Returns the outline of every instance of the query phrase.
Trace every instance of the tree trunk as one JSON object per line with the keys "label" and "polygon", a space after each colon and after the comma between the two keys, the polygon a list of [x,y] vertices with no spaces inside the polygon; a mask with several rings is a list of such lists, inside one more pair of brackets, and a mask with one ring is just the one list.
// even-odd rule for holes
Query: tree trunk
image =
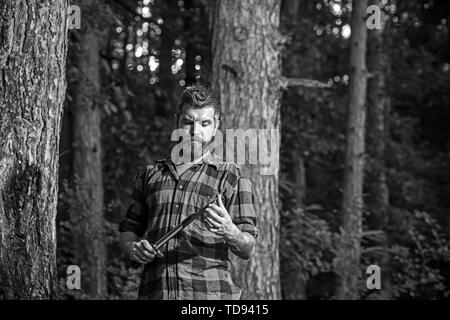
{"label": "tree trunk", "polygon": [[[241,1],[223,0],[217,2],[214,22],[213,41],[213,69],[212,82],[219,96],[222,110],[223,129],[232,128],[246,129],[251,128],[280,129],[280,111],[281,93],[278,80],[281,73],[279,46],[280,36],[278,32],[280,4],[279,0],[259,1]],[[233,258],[233,279],[243,290],[243,299],[280,299],[279,244],[278,173],[271,175],[260,175],[259,166],[253,166],[248,171],[256,198],[255,209],[257,213],[260,234],[254,256],[246,263]],[[271,146],[271,151],[279,156],[279,146]]]}
{"label": "tree trunk", "polygon": [[[103,198],[101,128],[101,107],[99,103],[100,92],[99,59],[99,37],[96,28],[86,24],[81,31],[77,61],[80,76],[75,91],[74,102],[72,107],[73,123],[73,160],[74,178],[76,190],[76,201],[71,209],[71,219],[74,224],[75,263],[81,267],[81,283],[83,292],[97,298],[102,298],[106,293],[106,269],[105,262],[106,258],[105,235],[103,223]],[[92,10],[93,0],[84,0],[81,7],[85,10]]]}
{"label": "tree trunk", "polygon": [[67,1],[39,1],[1,0],[0,5],[0,118],[0,289],[0,299],[48,299],[55,298],[56,271],[56,229],[55,224],[58,184],[59,139],[66,86],[65,76],[67,43]]}
{"label": "tree trunk", "polygon": [[[306,299],[306,291],[308,275],[306,268],[297,267],[293,267],[292,258],[288,257],[282,255],[280,260],[281,278],[281,282],[283,297],[283,299],[292,300],[302,300]],[[292,168],[292,172],[294,183],[294,194],[296,201],[296,206],[302,208],[304,207],[304,200],[306,192],[306,174],[304,164],[304,160],[301,151],[295,149],[293,152]],[[284,233],[283,236],[288,239],[290,235],[289,233]]]}
{"label": "tree trunk", "polygon": [[159,85],[164,95],[162,102],[163,102],[163,112],[165,116],[170,117],[175,113],[175,106],[177,97],[180,95],[181,88],[176,77],[172,72],[173,57],[172,52],[176,39],[181,40],[181,30],[177,16],[180,10],[176,0],[169,0],[163,2],[162,16],[164,22],[162,26],[161,41],[161,50],[159,56]]}
{"label": "tree trunk", "polygon": [[351,23],[350,76],[348,117],[344,177],[342,212],[342,238],[336,263],[336,270],[339,277],[337,295],[338,299],[358,299],[358,280],[360,272],[359,266],[361,253],[360,244],[362,233],[363,187],[364,156],[365,148],[366,93],[367,87],[366,52],[367,33],[366,20],[366,12],[368,0],[353,1],[353,9]]}
{"label": "tree trunk", "polygon": [[[184,30],[183,37],[184,35],[185,51],[186,55],[184,64],[185,68],[185,77],[186,87],[200,82],[204,85],[210,86],[211,79],[211,50],[209,49],[211,42],[211,30],[209,27],[210,14],[208,12],[214,9],[214,1],[210,0],[204,3],[202,1],[192,0],[185,0],[184,5],[185,11]],[[196,65],[200,65],[200,71],[196,70]],[[201,62],[196,59],[197,55],[201,57]]]}
{"label": "tree trunk", "polygon": [[[281,14],[280,27],[283,34],[292,35],[292,40],[286,48],[283,59],[283,74],[295,77],[300,77],[306,70],[301,70],[303,55],[300,48],[304,40],[301,36],[301,27],[300,22],[302,10],[304,15],[307,8],[301,7],[306,5],[305,1],[291,0],[281,0]],[[293,268],[291,259],[282,256],[280,262],[282,294],[283,292],[283,299],[296,300],[301,300],[306,299],[306,281],[307,277],[306,270],[298,268]],[[304,162],[301,149],[292,150],[292,155],[291,172],[294,184],[294,194],[297,207],[303,207],[303,204],[306,191],[306,184]],[[308,106],[301,106],[299,102],[298,108],[305,108]],[[292,90],[285,93],[288,97]],[[285,234],[288,239],[290,234]]]}
{"label": "tree trunk", "polygon": [[187,86],[193,85],[197,82],[196,75],[197,73],[195,67],[197,65],[196,56],[200,54],[199,50],[197,49],[195,41],[192,39],[194,34],[191,34],[196,31],[195,28],[193,16],[195,7],[192,0],[184,0],[184,6],[186,10],[192,14],[185,14],[184,25],[184,31],[187,36],[184,40],[185,44],[186,57],[185,60],[185,82]]}
{"label": "tree trunk", "polygon": [[[386,180],[386,165],[385,161],[386,155],[386,140],[387,136],[386,125],[386,115],[389,103],[389,97],[386,89],[386,77],[389,67],[389,60],[384,43],[386,15],[382,12],[383,18],[382,29],[378,29],[370,30],[368,34],[368,67],[369,71],[372,75],[368,82],[367,97],[368,102],[367,141],[367,150],[371,160],[369,191],[369,195],[368,200],[370,205],[371,217],[371,226],[379,230],[386,230],[389,222],[388,214],[389,198],[389,191]],[[389,271],[388,243],[386,236],[384,243],[380,244],[385,248],[382,261],[380,265],[382,272],[382,291],[384,294],[384,298],[388,299],[390,290]],[[370,0],[371,4],[381,6],[380,0]]]}

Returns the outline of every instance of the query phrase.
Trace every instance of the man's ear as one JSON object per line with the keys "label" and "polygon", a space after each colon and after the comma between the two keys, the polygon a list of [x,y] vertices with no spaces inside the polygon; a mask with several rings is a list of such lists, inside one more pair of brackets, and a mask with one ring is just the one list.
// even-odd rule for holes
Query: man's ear
{"label": "man's ear", "polygon": [[215,127],[213,135],[215,135],[216,132],[219,127],[220,123],[220,121],[221,120],[217,119],[215,121]]}

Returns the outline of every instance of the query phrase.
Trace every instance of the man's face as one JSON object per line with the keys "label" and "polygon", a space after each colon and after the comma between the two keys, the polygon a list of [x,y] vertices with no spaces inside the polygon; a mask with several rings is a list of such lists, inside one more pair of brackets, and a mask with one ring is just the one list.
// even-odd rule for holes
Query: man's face
{"label": "man's face", "polygon": [[[178,128],[187,130],[190,133],[193,151],[197,149],[203,151],[205,148],[211,141],[217,129],[219,124],[219,120],[216,120],[214,116],[214,107],[206,107],[208,108],[196,109],[192,108],[185,110],[181,115],[178,122]],[[194,157],[194,159],[198,157]]]}

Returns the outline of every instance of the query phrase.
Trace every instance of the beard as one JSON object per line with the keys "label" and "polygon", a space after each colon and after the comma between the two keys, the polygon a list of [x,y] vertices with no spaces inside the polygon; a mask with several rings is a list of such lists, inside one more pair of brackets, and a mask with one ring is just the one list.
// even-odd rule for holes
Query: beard
{"label": "beard", "polygon": [[207,141],[198,136],[190,136],[186,137],[180,136],[176,145],[172,149],[172,153],[175,148],[180,149],[171,155],[173,161],[178,164],[185,164],[189,163],[194,162],[203,156],[209,151],[214,153],[213,149],[215,142],[215,137],[213,136]]}
{"label": "beard", "polygon": [[205,150],[206,150],[208,146],[214,142],[214,137],[213,137],[208,141],[206,141],[198,137],[193,136],[195,137],[191,137],[190,145],[191,147],[191,161],[193,161],[201,157],[205,154]]}

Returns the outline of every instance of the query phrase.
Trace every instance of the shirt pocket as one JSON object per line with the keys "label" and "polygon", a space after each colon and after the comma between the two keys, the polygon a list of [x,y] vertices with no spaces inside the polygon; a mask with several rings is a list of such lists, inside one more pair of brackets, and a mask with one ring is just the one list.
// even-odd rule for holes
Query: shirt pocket
{"label": "shirt pocket", "polygon": [[[195,207],[196,211],[206,206],[216,197],[218,193],[215,189],[211,187],[206,185],[202,185],[198,190],[198,191],[194,196],[193,202]],[[205,222],[204,223],[205,211],[202,215],[193,222],[193,226],[198,229],[205,230],[210,233],[215,234],[207,229]],[[218,202],[217,200],[212,203],[218,206]]]}
{"label": "shirt pocket", "polygon": [[[207,227],[204,221],[204,213],[193,221],[188,230],[191,234],[193,238],[194,243],[198,243],[202,242],[206,245],[219,244],[223,243],[224,241],[222,236],[210,231]],[[201,185],[197,190],[193,197],[193,201],[195,212],[206,206],[217,196],[218,192],[216,189],[208,185]],[[216,205],[218,205],[217,199],[216,201],[212,202]]]}

